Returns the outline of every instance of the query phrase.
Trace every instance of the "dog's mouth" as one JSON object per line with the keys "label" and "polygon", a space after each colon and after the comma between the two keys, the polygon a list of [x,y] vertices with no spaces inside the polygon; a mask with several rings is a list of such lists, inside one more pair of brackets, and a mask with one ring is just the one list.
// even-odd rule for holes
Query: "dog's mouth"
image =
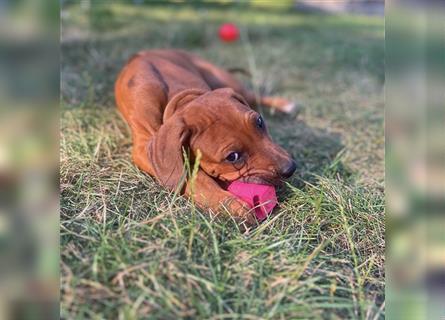
{"label": "dog's mouth", "polygon": [[238,181],[246,183],[263,185],[267,185],[275,187],[278,187],[284,182],[280,179],[270,177],[256,176],[252,175],[250,176],[242,176],[236,179],[232,180],[224,180],[216,178],[212,178],[225,190],[227,190],[230,184],[235,181]]}
{"label": "dog's mouth", "polygon": [[272,178],[268,177],[252,176],[245,176],[247,177],[242,177],[236,180],[241,182],[248,183],[257,184],[274,186],[278,186],[283,182],[279,179]]}

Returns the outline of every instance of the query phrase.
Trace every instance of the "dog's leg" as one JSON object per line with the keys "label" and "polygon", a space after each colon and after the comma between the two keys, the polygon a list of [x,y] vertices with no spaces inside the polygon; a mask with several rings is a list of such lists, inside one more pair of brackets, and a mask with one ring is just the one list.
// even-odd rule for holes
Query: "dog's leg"
{"label": "dog's leg", "polygon": [[264,96],[260,98],[260,105],[261,105],[275,109],[288,114],[292,114],[297,112],[298,110],[298,104],[285,98],[273,96]]}
{"label": "dog's leg", "polygon": [[233,196],[231,193],[222,189],[214,180],[201,170],[199,170],[195,180],[188,182],[184,193],[190,198],[193,198],[200,207],[209,208],[215,211],[221,211],[223,206],[230,212],[235,220],[240,223],[245,223],[248,225],[254,225],[256,220],[252,211],[247,204]]}
{"label": "dog's leg", "polygon": [[148,136],[133,133],[133,143],[132,156],[133,160],[137,167],[149,174],[153,176],[155,175],[153,168],[149,160],[148,155],[148,145],[150,137]]}
{"label": "dog's leg", "polygon": [[257,106],[260,105],[267,107],[272,108],[284,113],[291,114],[295,113],[297,111],[298,104],[294,102],[282,97],[272,96],[265,96],[257,97],[251,90],[243,89],[241,93],[252,108],[257,109]]}

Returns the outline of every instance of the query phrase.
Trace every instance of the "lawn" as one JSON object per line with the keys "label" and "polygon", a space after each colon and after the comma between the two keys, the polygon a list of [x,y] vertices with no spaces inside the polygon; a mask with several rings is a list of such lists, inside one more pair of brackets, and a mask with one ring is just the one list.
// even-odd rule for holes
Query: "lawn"
{"label": "lawn", "polygon": [[[274,8],[262,8],[170,5],[134,6],[114,3],[106,6],[96,5],[89,9],[76,5],[65,6],[62,13],[60,177],[61,183],[61,317],[68,319],[305,319],[384,318],[384,252],[385,248],[384,187],[384,20],[378,17],[312,15]],[[131,162],[131,138],[127,126],[116,111],[113,94],[113,81],[128,57],[140,49],[159,47],[187,49],[227,68],[242,67],[251,70],[253,79],[239,75],[247,84],[268,93],[283,95],[299,102],[302,106],[299,115],[289,116],[262,110],[274,140],[287,149],[299,163],[298,173],[279,191],[280,206],[266,222],[247,233],[242,233],[232,221],[195,208],[191,203],[164,190],[149,176],[138,170]],[[243,29],[242,41],[232,44],[222,44],[216,36],[218,26],[224,21],[236,21]]]}

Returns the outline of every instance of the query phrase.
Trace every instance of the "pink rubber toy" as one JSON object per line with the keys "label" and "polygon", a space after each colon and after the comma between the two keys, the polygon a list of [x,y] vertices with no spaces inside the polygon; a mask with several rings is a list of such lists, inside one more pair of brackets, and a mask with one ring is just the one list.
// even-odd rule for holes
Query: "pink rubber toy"
{"label": "pink rubber toy", "polygon": [[255,214],[258,220],[261,221],[263,220],[270,214],[277,203],[277,199],[274,186],[256,184],[234,181],[229,185],[228,190],[231,193],[247,203],[251,208],[255,208]]}

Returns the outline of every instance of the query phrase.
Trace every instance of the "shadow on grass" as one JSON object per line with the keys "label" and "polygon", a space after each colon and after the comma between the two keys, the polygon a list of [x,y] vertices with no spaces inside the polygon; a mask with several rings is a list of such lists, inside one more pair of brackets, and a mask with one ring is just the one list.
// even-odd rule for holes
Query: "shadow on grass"
{"label": "shadow on grass", "polygon": [[[274,141],[286,149],[297,162],[297,170],[293,177],[287,182],[298,188],[302,188],[307,183],[316,184],[318,176],[332,177],[337,176],[345,180],[352,178],[352,174],[350,170],[341,163],[341,152],[344,147],[340,134],[331,132],[327,130],[309,126],[305,122],[283,114],[266,115],[269,130]],[[279,192],[279,196],[285,196],[283,187]]]}

